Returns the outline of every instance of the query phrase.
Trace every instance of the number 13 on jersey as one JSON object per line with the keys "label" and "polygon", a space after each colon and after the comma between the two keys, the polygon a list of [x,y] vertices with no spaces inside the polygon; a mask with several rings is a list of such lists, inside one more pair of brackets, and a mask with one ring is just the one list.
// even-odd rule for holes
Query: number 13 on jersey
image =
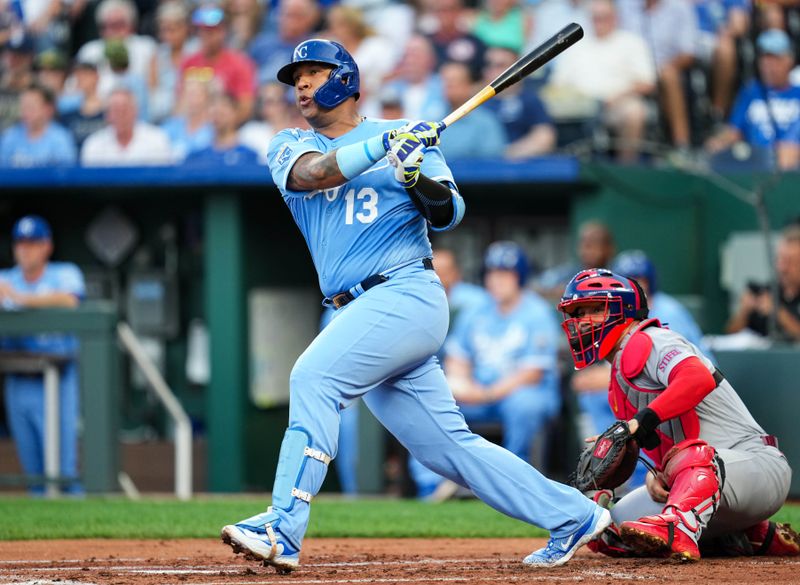
{"label": "number 13 on jersey", "polygon": [[[359,190],[351,189],[345,194],[345,225],[353,225],[354,219],[363,224],[367,224],[372,222],[378,217],[378,194],[374,189],[367,187]],[[358,211],[355,210],[358,206]]]}

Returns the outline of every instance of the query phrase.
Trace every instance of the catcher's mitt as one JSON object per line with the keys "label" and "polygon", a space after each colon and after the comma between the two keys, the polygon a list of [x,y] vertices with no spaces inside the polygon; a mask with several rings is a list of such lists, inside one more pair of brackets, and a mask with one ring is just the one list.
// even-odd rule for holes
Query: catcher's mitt
{"label": "catcher's mitt", "polygon": [[626,421],[617,421],[598,437],[594,444],[587,447],[580,455],[576,471],[569,478],[570,484],[581,491],[601,489],[614,489],[626,481],[632,474],[636,465],[640,448],[638,442],[631,434]]}

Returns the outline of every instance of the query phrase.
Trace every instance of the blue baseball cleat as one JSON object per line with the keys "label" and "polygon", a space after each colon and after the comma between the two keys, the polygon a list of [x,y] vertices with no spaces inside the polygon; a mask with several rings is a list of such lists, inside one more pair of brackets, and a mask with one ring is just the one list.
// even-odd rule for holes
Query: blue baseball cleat
{"label": "blue baseball cleat", "polygon": [[610,512],[604,508],[596,507],[591,518],[571,534],[561,538],[551,537],[544,548],[534,551],[523,560],[524,564],[535,567],[553,567],[566,564],[579,548],[599,535],[612,523]]}
{"label": "blue baseball cleat", "polygon": [[242,553],[249,560],[260,561],[266,566],[273,566],[280,573],[288,573],[296,569],[299,565],[299,551],[286,541],[280,533],[275,530],[270,522],[261,522],[268,514],[260,514],[235,524],[222,527],[221,538],[224,543],[230,545],[236,554]]}

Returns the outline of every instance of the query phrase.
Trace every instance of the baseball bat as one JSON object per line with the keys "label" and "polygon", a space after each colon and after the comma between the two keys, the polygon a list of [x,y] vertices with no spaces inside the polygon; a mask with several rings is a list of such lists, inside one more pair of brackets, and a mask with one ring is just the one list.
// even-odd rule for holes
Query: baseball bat
{"label": "baseball bat", "polygon": [[446,116],[443,121],[445,126],[449,126],[505,89],[518,82],[548,62],[585,36],[582,27],[574,22],[565,27],[548,40],[532,50],[509,67],[494,80],[458,108]]}

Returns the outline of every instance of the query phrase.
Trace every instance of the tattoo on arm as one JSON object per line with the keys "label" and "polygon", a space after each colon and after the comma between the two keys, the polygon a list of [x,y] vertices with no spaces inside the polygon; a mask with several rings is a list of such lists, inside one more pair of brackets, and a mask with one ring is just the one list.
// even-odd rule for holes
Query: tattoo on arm
{"label": "tattoo on arm", "polygon": [[342,175],[336,159],[336,149],[325,154],[315,153],[308,153],[300,157],[295,163],[290,172],[288,186],[291,190],[302,191],[335,187],[346,182],[347,178]]}

